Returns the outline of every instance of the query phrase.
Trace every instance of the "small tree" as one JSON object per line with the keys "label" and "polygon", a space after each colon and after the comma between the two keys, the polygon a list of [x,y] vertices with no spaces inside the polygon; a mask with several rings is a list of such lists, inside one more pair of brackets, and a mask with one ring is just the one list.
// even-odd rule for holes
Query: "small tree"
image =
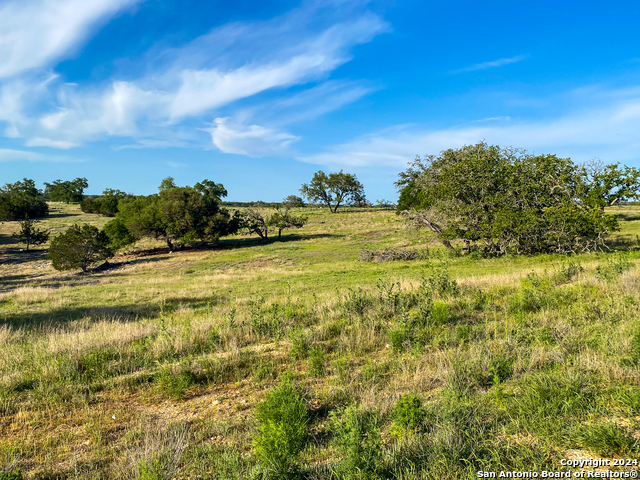
{"label": "small tree", "polygon": [[272,226],[278,230],[278,240],[280,240],[282,231],[286,229],[301,228],[307,223],[308,218],[304,216],[297,216],[291,213],[288,207],[283,210],[278,206],[275,213],[269,216],[266,223],[270,226]]}
{"label": "small tree", "polygon": [[284,198],[282,203],[284,207],[293,208],[300,208],[305,207],[305,203],[303,199],[302,198],[295,195],[290,195],[285,198]]}
{"label": "small tree", "polygon": [[70,203],[77,203],[82,201],[84,189],[88,187],[88,180],[82,176],[71,181],[67,181],[57,180],[50,184],[45,182],[45,194],[50,200],[59,202]]}
{"label": "small tree", "polygon": [[66,270],[80,268],[84,273],[93,264],[107,259],[112,256],[112,252],[109,246],[109,238],[105,233],[100,231],[95,227],[86,224],[81,226],[76,224],[71,227],[65,232],[52,240],[49,252],[53,267],[57,270]]}
{"label": "small tree", "polygon": [[16,233],[16,235],[21,243],[26,243],[26,250],[29,251],[29,245],[39,245],[45,243],[49,238],[49,233],[48,231],[37,228],[38,221],[25,218],[25,220],[19,223],[20,227],[20,231]]}
{"label": "small tree", "polygon": [[249,209],[241,215],[242,220],[241,222],[242,228],[247,230],[249,234],[255,233],[263,240],[268,240],[268,232],[270,225],[267,218],[257,209]]}
{"label": "small tree", "polygon": [[303,184],[300,190],[301,194],[311,202],[318,202],[326,204],[332,213],[336,212],[340,205],[356,203],[361,204],[366,202],[363,185],[358,181],[355,175],[344,173],[342,170],[338,173],[332,173],[328,175],[321,171],[316,172],[313,176],[312,181],[308,184]]}

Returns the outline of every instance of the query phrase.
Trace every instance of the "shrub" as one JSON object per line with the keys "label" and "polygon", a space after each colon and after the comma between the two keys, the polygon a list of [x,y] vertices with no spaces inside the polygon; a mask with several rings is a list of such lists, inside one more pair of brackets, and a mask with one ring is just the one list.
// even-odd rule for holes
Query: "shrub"
{"label": "shrub", "polygon": [[310,376],[315,377],[320,377],[324,375],[326,370],[324,364],[324,352],[321,347],[315,346],[310,349],[309,354],[309,366],[308,370]]}
{"label": "shrub", "polygon": [[331,412],[330,417],[331,430],[334,435],[334,442],[343,457],[337,467],[337,473],[347,478],[365,478],[369,475],[373,475],[378,471],[382,457],[382,444],[379,425],[379,420],[376,414],[362,409],[354,404],[342,410]]}
{"label": "shrub", "polygon": [[411,394],[404,395],[397,401],[393,411],[393,420],[396,425],[409,429],[417,429],[425,418],[425,412],[420,399],[417,395]]}
{"label": "shrub", "polygon": [[119,250],[136,242],[137,238],[132,234],[120,218],[117,218],[110,221],[104,226],[103,231],[109,239],[109,246],[111,250],[115,251]]}
{"label": "shrub", "polygon": [[49,254],[52,261],[52,266],[57,270],[66,270],[79,268],[85,272],[92,264],[106,259],[112,256],[112,252],[109,247],[109,240],[107,235],[90,225],[84,225],[80,226],[76,224],[71,227],[64,233],[53,239],[51,243]]}
{"label": "shrub", "polygon": [[190,369],[186,368],[180,368],[175,371],[170,366],[165,366],[157,373],[154,380],[161,392],[167,396],[176,400],[183,399],[188,388],[196,383],[196,377]]}
{"label": "shrub", "polygon": [[449,317],[449,307],[447,303],[441,302],[435,302],[432,306],[431,313],[431,317],[434,323],[435,324],[440,326],[446,324]]}
{"label": "shrub", "polygon": [[267,394],[264,400],[257,406],[256,415],[258,422],[258,434],[255,438],[253,443],[260,469],[266,478],[288,478],[295,475],[299,470],[297,458],[304,446],[307,438],[309,413],[306,403],[298,390],[289,380],[285,380],[277,387]]}
{"label": "shrub", "polygon": [[38,221],[27,218],[25,220],[19,223],[20,227],[20,231],[16,235],[21,243],[26,243],[26,250],[28,251],[30,245],[39,245],[45,243],[49,238],[49,232],[45,230],[41,230],[36,226]]}

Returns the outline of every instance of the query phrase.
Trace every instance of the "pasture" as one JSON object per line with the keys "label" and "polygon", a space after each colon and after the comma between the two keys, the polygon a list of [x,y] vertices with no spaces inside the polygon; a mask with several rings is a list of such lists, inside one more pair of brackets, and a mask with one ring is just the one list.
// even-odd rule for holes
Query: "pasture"
{"label": "pasture", "polygon": [[[560,470],[560,459],[638,458],[640,431],[640,274],[638,270],[640,207],[625,206],[609,209],[623,220],[610,252],[583,255],[486,258],[450,254],[424,233],[407,230],[402,218],[389,210],[346,209],[335,214],[319,209],[308,210],[309,225],[267,243],[246,235],[224,238],[215,246],[201,245],[171,253],[159,242],[146,241],[110,260],[110,267],[87,274],[54,271],[47,260],[46,245],[25,253],[10,235],[17,230],[16,222],[0,223],[0,472],[21,471],[24,478],[241,479],[257,475],[260,466],[255,453],[256,405],[286,377],[300,389],[309,409],[309,432],[298,462],[300,478],[477,478],[477,471]],[[349,454],[336,444],[336,422],[351,404],[374,419],[375,426],[363,432],[362,455],[377,459],[373,468],[349,465]],[[51,216],[40,223],[55,235],[77,221],[101,227],[109,219],[80,212],[76,205],[51,204]],[[395,403],[405,394],[420,398],[413,423],[403,422]],[[362,261],[364,251],[412,252],[412,260]]]}

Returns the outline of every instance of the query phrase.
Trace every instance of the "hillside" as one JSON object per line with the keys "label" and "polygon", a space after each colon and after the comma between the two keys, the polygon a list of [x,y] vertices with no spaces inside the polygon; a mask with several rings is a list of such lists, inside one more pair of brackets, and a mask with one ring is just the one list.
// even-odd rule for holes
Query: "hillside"
{"label": "hillside", "polygon": [[[550,255],[485,259],[450,255],[425,234],[406,230],[402,218],[391,211],[347,209],[334,215],[325,210],[310,210],[308,226],[266,244],[248,236],[227,237],[214,246],[197,246],[170,254],[160,243],[146,242],[110,260],[110,267],[87,275],[52,270],[43,247],[26,253],[9,235],[17,229],[15,221],[0,224],[0,425],[0,472],[21,469],[25,478],[249,478],[260,467],[253,443],[257,433],[256,406],[286,378],[291,378],[309,407],[309,429],[298,463],[303,478],[347,478],[359,469],[362,478],[477,478],[477,471],[561,469],[560,459],[636,458],[639,452],[640,378],[640,274],[637,268],[640,207],[616,207],[610,210],[622,218],[622,230],[614,241],[617,251],[568,257]],[[349,420],[348,405],[358,405],[363,427],[359,456],[373,458],[372,469],[350,465],[348,450],[341,450],[337,422]],[[55,204],[42,224],[56,234],[77,221],[102,226],[109,219],[81,213],[78,207]],[[388,255],[410,252],[411,260],[359,261],[386,249]],[[399,398],[410,393],[420,400],[409,404],[411,423],[395,406]]]}

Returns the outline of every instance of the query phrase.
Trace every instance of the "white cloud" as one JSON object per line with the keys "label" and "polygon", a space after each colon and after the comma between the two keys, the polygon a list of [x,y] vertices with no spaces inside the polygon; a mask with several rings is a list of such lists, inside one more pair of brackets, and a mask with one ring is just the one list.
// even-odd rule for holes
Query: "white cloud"
{"label": "white cloud", "polygon": [[33,162],[44,162],[67,163],[79,163],[85,160],[63,156],[51,155],[46,155],[35,152],[0,148],[0,162],[24,161]]}
{"label": "white cloud", "polygon": [[223,152],[228,153],[246,155],[252,157],[261,157],[281,155],[286,153],[291,143],[299,139],[297,137],[285,132],[278,131],[258,125],[245,126],[231,122],[229,118],[215,118],[215,125],[211,130],[211,136],[214,145]]}
{"label": "white cloud", "polygon": [[418,154],[436,154],[447,148],[457,148],[467,144],[474,144],[482,140],[505,147],[512,146],[539,153],[554,153],[581,161],[596,157],[612,162],[638,162],[640,158],[640,96],[620,100],[618,95],[601,95],[618,99],[606,105],[572,112],[558,118],[538,121],[507,121],[488,126],[469,125],[455,128],[424,130],[416,126],[399,126],[377,133],[360,137],[350,142],[333,147],[326,152],[298,157],[302,161],[335,167],[387,167],[402,168]]}
{"label": "white cloud", "polygon": [[503,58],[491,61],[475,64],[465,68],[454,71],[450,73],[462,73],[486,69],[491,68],[499,67],[522,61],[527,59],[530,57],[527,55],[518,55],[513,57],[507,58]]}
{"label": "white cloud", "polygon": [[98,21],[114,14],[126,7],[138,2],[138,0],[9,0],[0,5],[0,78],[12,76],[34,68],[46,66],[73,50],[89,34],[89,28]]}
{"label": "white cloud", "polygon": [[256,116],[260,117],[260,121],[281,126],[293,123],[311,120],[325,114],[338,110],[346,105],[356,101],[364,96],[376,91],[379,87],[362,84],[364,82],[330,80],[322,83],[312,88],[304,90],[288,97],[264,103],[255,107],[241,111],[235,117],[243,121]]}
{"label": "white cloud", "polygon": [[[5,135],[27,139],[26,145],[67,148],[110,136],[136,139],[136,143],[116,148],[160,147],[167,137],[187,119],[196,118],[267,90],[300,85],[321,77],[351,59],[349,49],[357,44],[370,41],[375,35],[388,30],[388,25],[374,14],[359,12],[352,21],[338,22],[335,16],[323,19],[319,27],[315,15],[319,7],[314,5],[291,12],[283,17],[256,24],[233,24],[218,28],[183,47],[165,52],[163,66],[154,65],[142,78],[129,81],[114,80],[106,87],[88,88],[50,78],[29,74],[12,83],[5,83],[0,94],[0,120],[6,121]],[[243,127],[237,122],[217,127],[216,142],[231,151],[271,152],[282,151],[283,146],[297,137],[277,131],[280,127]],[[332,108],[328,102],[324,108],[326,112],[365,94],[364,88],[355,89],[343,92],[340,100],[336,91]],[[233,140],[242,136],[254,139],[251,147],[241,147]],[[317,107],[312,115],[323,114],[323,107]],[[54,105],[43,112],[42,105]],[[190,143],[182,139],[181,146]],[[122,0],[117,4],[133,3]]]}
{"label": "white cloud", "polygon": [[67,141],[61,140],[55,140],[44,138],[34,138],[30,139],[26,142],[26,146],[31,147],[41,147],[41,146],[54,148],[61,149],[68,149],[80,146],[79,144]]}

